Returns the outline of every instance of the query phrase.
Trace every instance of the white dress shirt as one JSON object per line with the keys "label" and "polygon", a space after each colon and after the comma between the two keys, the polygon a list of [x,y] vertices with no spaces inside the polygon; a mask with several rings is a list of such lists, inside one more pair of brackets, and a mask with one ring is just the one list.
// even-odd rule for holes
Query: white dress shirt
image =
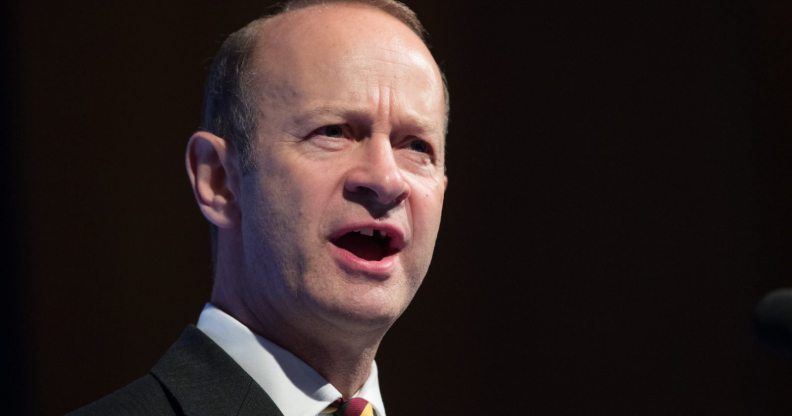
{"label": "white dress shirt", "polygon": [[[313,369],[293,354],[256,334],[234,318],[208,302],[199,316],[197,327],[218,345],[259,384],[285,416],[316,416],[329,405],[341,396],[340,392]],[[371,373],[362,388],[354,395],[370,401],[377,416],[385,416],[384,407],[380,393],[376,363],[372,362]]]}

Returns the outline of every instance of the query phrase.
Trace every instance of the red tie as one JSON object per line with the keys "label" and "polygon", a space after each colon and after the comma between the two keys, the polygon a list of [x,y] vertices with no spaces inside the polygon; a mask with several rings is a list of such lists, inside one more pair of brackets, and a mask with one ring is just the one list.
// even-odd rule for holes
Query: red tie
{"label": "red tie", "polygon": [[341,398],[339,398],[322,413],[328,413],[337,416],[374,416],[374,412],[370,403],[366,400],[362,398],[352,398],[348,400]]}

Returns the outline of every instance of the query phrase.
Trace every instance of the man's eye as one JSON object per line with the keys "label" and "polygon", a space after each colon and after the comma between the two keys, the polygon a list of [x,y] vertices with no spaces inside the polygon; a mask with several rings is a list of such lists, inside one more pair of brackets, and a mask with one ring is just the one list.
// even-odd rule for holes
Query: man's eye
{"label": "man's eye", "polygon": [[414,140],[409,143],[409,148],[414,151],[422,153],[431,153],[431,149],[430,145],[426,142],[422,140]]}
{"label": "man's eye", "polygon": [[316,134],[331,137],[338,138],[342,138],[345,134],[343,126],[339,125],[327,125],[329,126],[324,126],[316,130]]}

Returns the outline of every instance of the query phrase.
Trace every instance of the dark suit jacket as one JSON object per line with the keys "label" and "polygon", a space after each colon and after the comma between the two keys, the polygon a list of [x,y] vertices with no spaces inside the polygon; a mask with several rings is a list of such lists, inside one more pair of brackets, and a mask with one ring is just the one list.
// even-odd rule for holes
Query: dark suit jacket
{"label": "dark suit jacket", "polygon": [[212,416],[216,415],[261,416],[283,416],[269,397],[253,379],[216,344],[192,324],[185,329],[180,337],[148,374],[119,390],[70,414],[74,416],[103,415],[169,415]]}

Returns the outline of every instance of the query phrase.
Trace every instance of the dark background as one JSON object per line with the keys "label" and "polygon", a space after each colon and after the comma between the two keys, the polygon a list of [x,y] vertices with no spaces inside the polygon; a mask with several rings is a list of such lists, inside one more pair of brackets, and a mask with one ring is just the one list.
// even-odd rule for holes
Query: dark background
{"label": "dark background", "polygon": [[[386,338],[378,359],[388,414],[479,414],[495,408],[500,414],[731,415],[789,415],[792,410],[792,363],[765,351],[753,338],[750,319],[754,303],[769,289],[792,285],[790,185],[792,181],[792,44],[790,7],[747,1],[706,2],[410,2],[431,32],[430,42],[449,80],[453,100],[448,159],[450,181],[443,224],[432,268],[415,302]],[[144,373],[199,312],[211,288],[208,229],[193,202],[181,159],[186,141],[198,124],[202,85],[208,64],[224,36],[266,11],[266,2],[219,1],[16,1],[0,4],[2,34],[0,186],[2,193],[2,357],[6,414],[60,415],[115,389]]]}

